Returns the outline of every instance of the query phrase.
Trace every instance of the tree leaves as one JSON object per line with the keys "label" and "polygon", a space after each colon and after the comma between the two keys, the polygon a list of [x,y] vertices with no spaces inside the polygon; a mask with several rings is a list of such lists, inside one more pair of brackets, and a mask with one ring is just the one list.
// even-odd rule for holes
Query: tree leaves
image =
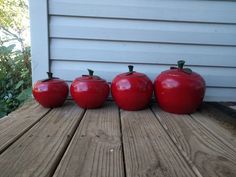
{"label": "tree leaves", "polygon": [[[20,103],[26,99],[31,96],[31,77],[30,48],[26,47],[25,40],[23,36],[24,31],[29,29],[28,18],[28,7],[27,0],[0,0],[0,117],[6,115],[18,107]],[[15,47],[20,46],[20,50]]]}
{"label": "tree leaves", "polygon": [[25,54],[21,52],[15,51],[14,50],[15,45],[11,45],[9,46],[0,46],[0,54],[1,52],[0,59],[1,64],[0,67],[0,117],[5,115],[9,113],[18,107],[20,103],[24,101],[29,97],[31,96],[31,75],[30,66],[28,67],[25,65],[23,57],[28,57],[27,60],[30,61],[30,53],[26,55]]}
{"label": "tree leaves", "polygon": [[[22,37],[24,32],[29,29],[29,20],[28,9],[27,0],[0,0],[0,43],[3,45],[12,41],[19,42],[22,44],[20,46],[26,46],[25,42],[23,37]],[[23,47],[22,48],[23,51]]]}
{"label": "tree leaves", "polygon": [[30,87],[26,89],[21,92],[17,97],[17,99],[21,102],[25,101],[26,100],[31,97],[32,93],[32,88]]}
{"label": "tree leaves", "polygon": [[16,31],[21,31],[25,29],[26,27],[26,23],[25,25],[24,20],[29,18],[28,15],[28,7],[25,0],[0,0],[0,26],[2,26],[8,29],[11,28]]}
{"label": "tree leaves", "polygon": [[24,82],[25,81],[21,80],[16,84],[15,88],[16,90],[20,88],[24,83]]}

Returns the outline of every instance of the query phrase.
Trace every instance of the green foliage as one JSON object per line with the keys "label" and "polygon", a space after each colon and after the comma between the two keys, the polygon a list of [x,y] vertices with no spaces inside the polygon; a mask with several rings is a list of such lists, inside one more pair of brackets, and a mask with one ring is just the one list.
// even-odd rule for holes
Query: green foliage
{"label": "green foliage", "polygon": [[25,41],[27,34],[26,32],[29,30],[28,11],[28,7],[27,0],[0,0],[0,117],[6,115],[18,107],[20,103],[26,100],[31,94],[31,70],[30,53],[30,49],[27,45]]}
{"label": "green foliage", "polygon": [[26,29],[27,31],[29,27],[28,20],[28,6],[26,2],[28,1],[24,0],[0,0],[0,32],[4,34],[0,36],[0,39],[1,43],[12,41],[18,41],[23,46],[21,47],[25,46],[24,42],[24,38],[23,36]]}
{"label": "green foliage", "polygon": [[0,0],[0,24],[1,24],[7,28],[14,28],[15,30],[22,29],[25,27],[26,27],[26,25],[21,23],[23,20],[23,19],[28,17],[28,6],[25,0]]}
{"label": "green foliage", "polygon": [[28,48],[24,51],[28,51],[24,53],[20,51],[14,51],[14,49],[15,45],[11,45],[7,47],[3,46],[0,47],[0,54],[1,52],[0,59],[1,64],[0,67],[0,117],[5,115],[9,113],[13,110],[17,108],[19,104],[26,100],[31,94],[31,74],[30,65],[27,64],[29,63],[25,63],[27,56],[27,61],[30,61],[30,55],[29,51],[30,51]]}

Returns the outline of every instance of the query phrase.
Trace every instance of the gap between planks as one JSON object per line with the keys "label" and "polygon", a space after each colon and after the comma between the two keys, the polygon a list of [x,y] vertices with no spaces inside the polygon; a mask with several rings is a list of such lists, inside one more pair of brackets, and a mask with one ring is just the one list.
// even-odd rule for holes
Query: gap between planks
{"label": "gap between planks", "polygon": [[0,155],[0,176],[3,177],[9,176],[20,177],[29,177],[34,176],[49,177],[53,174],[65,151],[83,115],[84,111],[76,106],[70,102],[66,102],[61,108],[55,108],[51,111],[36,124],[13,144]]}
{"label": "gap between planks", "polygon": [[[174,153],[179,159],[174,158],[174,162],[168,162],[168,159],[161,154],[160,158],[158,158],[160,164],[167,160],[167,163],[163,165],[174,164],[179,164],[175,162],[182,161],[182,160],[188,164],[197,176],[217,176],[231,177],[235,175],[234,164],[232,166],[232,157],[229,155],[235,155],[234,146],[235,141],[230,141],[236,136],[224,128],[226,127],[220,126],[218,122],[213,119],[221,114],[216,113],[208,114],[207,109],[203,108],[203,110],[190,115],[176,115],[164,112],[158,108],[152,106],[152,111],[148,109],[143,111],[133,112],[124,111],[114,107],[114,103],[108,102],[113,105],[110,110],[109,106],[105,108],[105,111],[99,109],[94,111],[92,116],[90,112],[90,117],[100,117],[100,119],[105,119],[101,115],[102,113],[106,117],[113,116],[118,113],[118,122],[116,118],[116,130],[121,133],[115,136],[120,137],[119,159],[121,159],[119,170],[116,174],[118,176],[122,176],[133,177],[133,174],[154,176],[158,175],[163,176],[173,175],[178,176],[186,176],[185,173],[181,172],[181,167],[177,173],[173,173],[175,167],[171,165],[168,167],[171,169],[162,168],[163,171],[155,171],[155,165],[153,165],[153,157],[156,164],[156,157],[159,157],[158,153],[162,152],[166,153],[167,158],[169,152]],[[56,176],[62,165],[64,163],[63,160],[67,155],[76,137],[76,132],[84,130],[89,127],[83,128],[84,124],[80,124],[80,120],[86,123],[86,113],[83,117],[83,113],[80,119],[73,127],[67,141],[61,149],[55,161],[51,165],[51,169],[47,175],[48,176]],[[193,141],[196,139],[203,139],[207,138],[210,143],[220,143],[223,147],[219,148],[224,151],[223,154],[218,151],[216,152],[208,151],[206,146],[209,142],[200,141],[200,145],[196,143],[189,146],[187,143]],[[52,112],[47,112],[40,119],[33,124],[14,141],[17,141],[8,148],[11,148],[16,144],[37,126]],[[203,159],[207,168],[207,172],[201,165],[201,162],[194,160],[191,151],[198,152],[205,152],[208,159]],[[99,125],[96,130],[96,125],[92,124],[95,129],[95,131],[88,137],[97,139],[102,138],[104,141],[104,137],[99,137]],[[99,163],[96,170],[104,177],[104,172],[100,171],[104,164],[99,166]],[[188,142],[186,133],[184,133],[184,129],[187,129],[191,137]],[[159,142],[163,147],[167,147],[168,150],[157,149],[158,145]],[[101,160],[101,158],[104,159],[104,155],[97,155],[96,158]],[[139,135],[135,137],[141,141],[134,141],[133,142],[134,135]],[[146,137],[148,141],[144,144],[141,142]],[[0,124],[3,123],[8,119],[1,119]],[[194,176],[190,171],[187,176]],[[109,127],[108,125],[100,128],[105,129]],[[0,155],[0,165],[2,160],[2,155]],[[136,123],[135,125],[129,123],[130,121]],[[134,153],[130,154],[133,149],[135,149]],[[192,150],[190,146],[196,146]],[[100,149],[98,152],[105,152]],[[109,175],[109,170],[105,173]],[[187,126],[181,126],[182,123]],[[127,147],[129,146],[134,148],[132,149]],[[146,158],[150,157],[148,162]],[[225,153],[225,149],[230,151],[226,152]],[[96,175],[93,171],[91,174]],[[106,132],[109,136],[110,132]],[[92,166],[96,168],[96,164]],[[137,154],[137,151],[142,153]],[[94,168],[90,169],[87,170],[94,170]],[[144,132],[142,134],[138,131]],[[215,163],[217,167],[214,168]],[[195,125],[198,129],[194,128]],[[101,143],[107,143],[106,141]],[[155,154],[152,156],[149,154]],[[217,162],[217,160],[223,163]],[[109,165],[107,162],[105,165]],[[151,151],[146,151],[148,149]],[[213,167],[211,166],[213,162]]]}
{"label": "gap between planks", "polygon": [[[162,126],[168,134],[179,150],[191,166],[194,171],[200,175],[208,177],[212,176],[225,177],[232,177],[236,176],[236,149],[228,143],[226,143],[226,140],[222,141],[221,135],[214,130],[219,130],[219,125],[214,124],[206,115],[197,113],[191,115],[179,115],[168,113],[163,111],[155,105],[152,109],[157,118],[162,125]],[[205,119],[204,124],[199,122]],[[209,128],[213,128],[213,130],[208,129],[207,125],[209,125]],[[227,138],[229,134],[223,134]]]}
{"label": "gap between planks", "polygon": [[36,124],[46,115],[50,112],[51,109],[44,108],[39,105],[36,101],[32,100],[28,102],[27,102],[15,111],[4,117],[0,119],[0,154],[5,151],[8,147],[16,141]]}
{"label": "gap between planks", "polygon": [[235,139],[236,131],[236,119],[235,119],[231,116],[230,116],[211,105],[205,103],[204,105],[203,103],[202,109],[190,115],[193,119],[204,127],[213,134],[217,138],[221,141],[223,142],[231,148],[236,150],[236,137]]}
{"label": "gap between planks", "polygon": [[154,177],[158,176],[159,177],[196,177],[196,175],[190,167],[176,146],[172,141],[157,119],[153,113],[149,108],[145,110],[137,111],[133,112],[121,110],[121,117],[124,152],[126,172],[126,177],[132,177],[141,176],[145,177],[147,176]]}
{"label": "gap between planks", "polygon": [[110,102],[109,104],[107,103],[101,108],[97,109],[93,109],[87,110],[81,122],[58,167],[55,173],[54,172],[54,177],[62,177],[66,176],[75,177],[79,176],[88,177],[124,177],[124,162],[122,153],[121,138],[120,125],[118,109],[115,104]]}

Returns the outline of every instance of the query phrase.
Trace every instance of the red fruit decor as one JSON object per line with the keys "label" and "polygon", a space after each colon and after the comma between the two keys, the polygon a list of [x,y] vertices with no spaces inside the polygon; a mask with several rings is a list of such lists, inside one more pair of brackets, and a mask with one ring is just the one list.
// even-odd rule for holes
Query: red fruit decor
{"label": "red fruit decor", "polygon": [[44,107],[48,108],[52,108],[62,106],[66,99],[68,95],[68,86],[64,80],[54,77],[53,78],[53,73],[49,72],[48,73],[48,79],[41,80],[36,82],[33,87],[33,90],[32,90],[34,98]]}
{"label": "red fruit decor", "polygon": [[83,108],[89,108],[89,109],[101,107],[103,105],[107,98],[109,94],[109,84],[103,79],[98,76],[93,75],[94,71],[88,69],[89,73],[89,75],[82,75],[82,76],[75,79],[71,85],[70,89],[71,95],[74,100],[77,104],[79,106]]}
{"label": "red fruit decor", "polygon": [[205,91],[205,82],[203,78],[198,74],[194,72],[188,68],[184,68],[185,61],[181,60],[178,63],[178,67],[172,67],[168,70],[161,73],[155,80],[154,84],[154,88],[156,99],[162,109],[168,112],[179,114],[184,114],[191,113],[195,112],[202,102],[204,97]]}
{"label": "red fruit decor", "polygon": [[129,64],[129,72],[123,73],[118,75],[113,79],[111,87],[112,91],[112,95],[117,105],[122,109],[131,111],[140,110],[146,108],[148,105],[152,96],[153,90],[153,85],[151,81],[145,74],[133,71],[133,66]]}

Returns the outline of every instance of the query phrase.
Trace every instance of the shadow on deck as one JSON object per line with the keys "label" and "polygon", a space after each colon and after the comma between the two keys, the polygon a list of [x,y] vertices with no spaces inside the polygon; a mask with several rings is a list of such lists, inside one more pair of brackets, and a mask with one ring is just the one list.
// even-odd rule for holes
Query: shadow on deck
{"label": "shadow on deck", "polygon": [[223,111],[211,104],[204,104],[201,110],[191,115],[177,115],[164,112],[154,104],[149,109],[133,112],[124,111],[117,108],[113,102],[107,102],[103,108],[92,110],[84,110],[79,108],[71,101],[67,101],[63,107],[52,109],[45,109],[33,101],[26,104],[22,107],[5,118],[0,119],[0,177],[29,177],[33,176],[48,177],[52,176],[57,177],[86,177],[90,176],[105,177],[139,177],[143,176],[148,177],[236,177],[236,117],[225,114]]}

